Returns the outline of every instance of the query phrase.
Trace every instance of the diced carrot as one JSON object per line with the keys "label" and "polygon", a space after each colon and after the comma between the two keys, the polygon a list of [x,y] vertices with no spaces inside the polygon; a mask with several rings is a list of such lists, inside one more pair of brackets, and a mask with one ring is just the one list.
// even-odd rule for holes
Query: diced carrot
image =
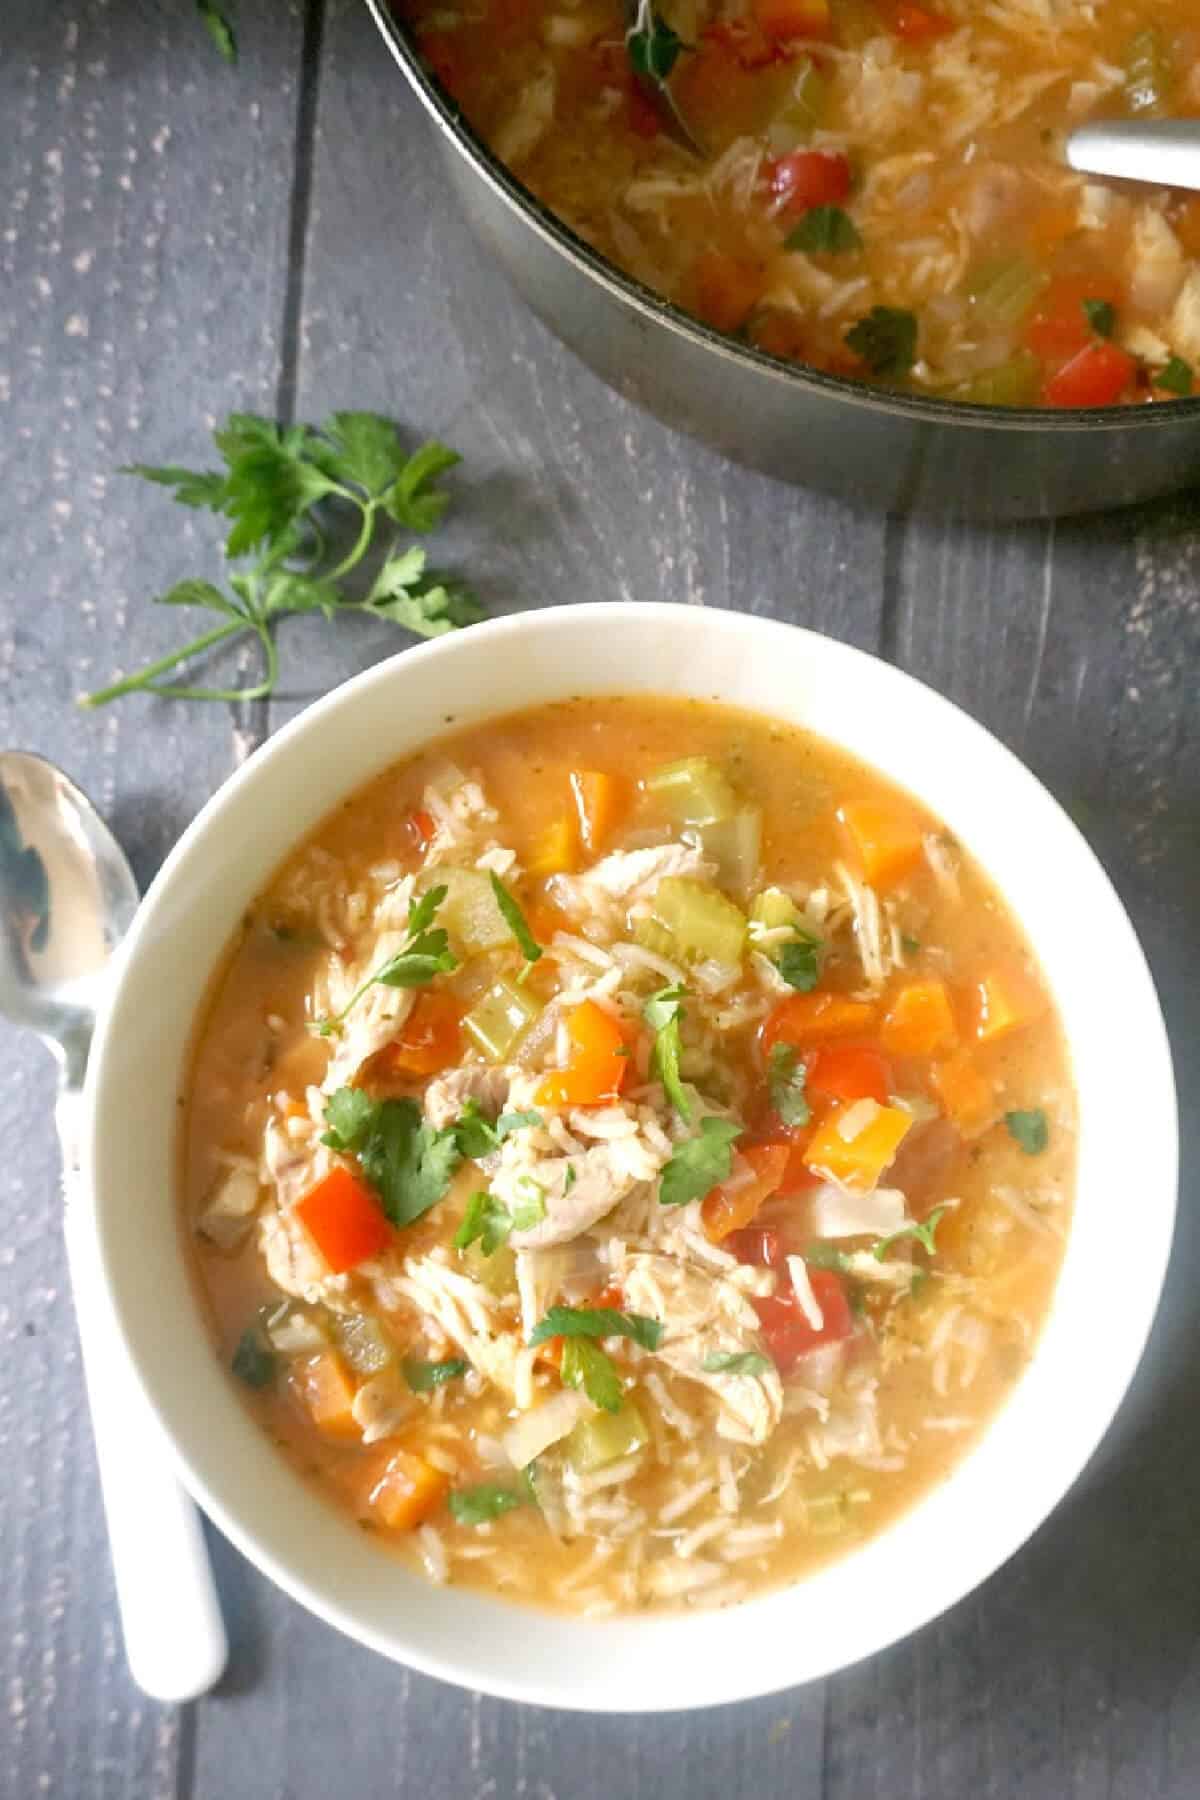
{"label": "diced carrot", "polygon": [[755,21],[766,37],[772,41],[781,42],[803,39],[827,38],[832,36],[833,24],[829,0],[753,0],[752,9]]}
{"label": "diced carrot", "polygon": [[296,1394],[323,1435],[339,1439],[356,1439],[362,1435],[352,1412],[355,1389],[339,1356],[331,1349],[293,1363],[289,1377]]}
{"label": "diced carrot", "polygon": [[1046,405],[1065,409],[1109,406],[1117,402],[1133,379],[1137,366],[1134,358],[1117,345],[1098,338],[1084,347],[1047,381],[1041,397]]}
{"label": "diced carrot", "polygon": [[762,287],[762,273],[755,265],[737,260],[718,251],[710,250],[702,253],[695,262],[693,272],[696,311],[706,323],[723,332],[733,333],[743,324],[757,303]]}
{"label": "diced carrot", "polygon": [[710,1242],[719,1243],[731,1233],[749,1225],[765,1199],[781,1187],[789,1158],[789,1148],[782,1144],[746,1145],[739,1154],[749,1169],[749,1179],[732,1179],[712,1189],[702,1202],[701,1212],[704,1231]]}
{"label": "diced carrot", "polygon": [[971,1002],[973,1035],[982,1042],[994,1041],[1032,1022],[1047,1010],[1048,1000],[1044,990],[1020,969],[1010,968],[990,970],[974,987]]}
{"label": "diced carrot", "polygon": [[456,1063],[461,1055],[460,1008],[451,995],[442,990],[429,989],[418,996],[397,1038],[372,1059],[372,1072],[398,1078],[427,1076],[438,1073]]}
{"label": "diced carrot", "polygon": [[569,779],[578,819],[579,834],[585,849],[594,856],[611,835],[626,807],[628,795],[625,784],[620,778],[602,771],[582,770],[571,772]]}
{"label": "diced carrot", "polygon": [[551,1071],[543,1077],[535,1091],[534,1105],[556,1107],[601,1105],[616,1099],[628,1072],[630,1052],[624,1033],[615,1018],[594,1002],[584,1001],[567,1015],[566,1023],[571,1045],[570,1061],[565,1069]]}
{"label": "diced carrot", "polygon": [[923,826],[916,814],[898,803],[865,799],[844,803],[837,811],[837,817],[850,841],[862,876],[871,886],[887,886],[900,880],[917,865],[923,854]]}
{"label": "diced carrot", "polygon": [[555,874],[569,872],[577,866],[579,841],[577,825],[574,818],[565,813],[542,831],[533,846],[527,864],[528,873],[534,878],[545,878]]}
{"label": "diced carrot", "polygon": [[954,1048],[957,1042],[957,1031],[949,994],[941,981],[931,979],[909,983],[899,990],[885,1016],[880,1029],[880,1040],[885,1050],[895,1056],[924,1057],[942,1054]]}
{"label": "diced carrot", "polygon": [[998,1110],[994,1088],[967,1051],[958,1051],[946,1059],[935,1064],[931,1075],[932,1085],[948,1116],[966,1138],[977,1136],[995,1121]]}
{"label": "diced carrot", "polygon": [[894,9],[891,22],[894,33],[905,41],[918,44],[928,43],[955,30],[954,22],[921,6],[902,1]]}
{"label": "diced carrot", "polygon": [[845,1102],[868,1098],[884,1105],[892,1086],[891,1072],[883,1056],[876,1050],[866,1047],[834,1045],[816,1050],[808,1065],[806,1091],[809,1096]]}
{"label": "diced carrot", "polygon": [[367,1496],[368,1504],[388,1529],[400,1531],[411,1530],[429,1519],[443,1503],[450,1485],[448,1477],[419,1456],[405,1450],[392,1450],[380,1470],[378,1463],[373,1467]]}
{"label": "diced carrot", "polygon": [[775,1043],[783,1042],[802,1049],[834,1038],[869,1034],[875,1020],[875,1007],[869,1002],[852,1000],[842,995],[826,992],[796,993],[780,1002],[764,1020],[758,1037],[764,1059],[768,1058]]}
{"label": "diced carrot", "polygon": [[852,1122],[854,1108],[840,1109],[829,1116],[818,1128],[805,1150],[805,1159],[809,1167],[854,1192],[866,1192],[873,1188],[892,1160],[914,1121],[911,1114],[899,1108],[875,1105],[851,1138],[842,1135],[846,1125]]}
{"label": "diced carrot", "polygon": [[424,853],[435,836],[436,824],[431,814],[423,809],[414,809],[407,817],[405,824],[407,832],[418,850]]}
{"label": "diced carrot", "polygon": [[391,1243],[393,1231],[372,1190],[343,1165],[337,1165],[296,1203],[295,1213],[332,1273],[339,1274],[382,1252]]}

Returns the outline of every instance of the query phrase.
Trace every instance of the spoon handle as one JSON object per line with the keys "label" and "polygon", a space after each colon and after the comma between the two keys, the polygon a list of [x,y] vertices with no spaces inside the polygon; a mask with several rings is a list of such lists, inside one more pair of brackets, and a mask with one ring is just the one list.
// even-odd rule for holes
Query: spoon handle
{"label": "spoon handle", "polygon": [[1200,119],[1174,119],[1170,120],[1102,120],[1074,129],[1067,141],[1066,154],[1069,165],[1082,172],[1145,182],[1157,185],[1200,190]]}
{"label": "spoon handle", "polygon": [[63,1155],[66,1208],[64,1232],[122,1627],[130,1671],[141,1689],[158,1701],[179,1702],[200,1696],[217,1681],[225,1665],[228,1648],[199,1515],[173,1473],[168,1449],[125,1353],[101,1278],[91,1211],[82,1187],[76,1158],[78,1093],[68,1090],[60,1095],[56,1115]]}

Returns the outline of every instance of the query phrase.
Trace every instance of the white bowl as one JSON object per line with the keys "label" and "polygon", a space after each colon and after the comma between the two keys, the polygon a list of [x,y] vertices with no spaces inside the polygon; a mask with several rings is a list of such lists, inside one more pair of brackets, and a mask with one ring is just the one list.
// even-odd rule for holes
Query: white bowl
{"label": "white bowl", "polygon": [[[295,1598],[356,1639],[427,1673],[502,1697],[603,1712],[706,1707],[821,1677],[901,1638],[965,1595],[1014,1553],[1066,1493],[1099,1443],[1132,1376],[1151,1325],[1167,1263],[1175,1209],[1177,1130],[1170,1058],[1155,992],[1131,925],[1093,853],[1056,803],[1010,752],[954,706],[897,670],[838,642],[752,616],[665,605],[609,604],[521,614],[409,651],[355,679],[306,711],[252,758],[207,805],[161,869],[133,925],[89,1068],[85,1159],[95,1196],[101,1257],[127,1347],[197,1500],[242,1551]],[[952,1476],[882,1534],[802,1583],[723,1612],[590,1621],[538,1613],[466,1590],[434,1588],[409,1573],[294,1476],[244,1410],[211,1348],[185,1265],[175,1196],[178,1105],[191,1030],[213,968],[245,908],[297,841],[364,781],[448,727],[569,695],[636,692],[718,698],[810,728],[884,770],[927,804],[984,865],[1016,911],[1040,955],[1066,1028],[1080,1097],[1077,1213],[1049,1318],[1031,1364],[993,1425]],[[1113,1265],[1136,1196],[1138,1253]],[[1112,1021],[1120,1020],[1121,1056],[1113,1055]]]}

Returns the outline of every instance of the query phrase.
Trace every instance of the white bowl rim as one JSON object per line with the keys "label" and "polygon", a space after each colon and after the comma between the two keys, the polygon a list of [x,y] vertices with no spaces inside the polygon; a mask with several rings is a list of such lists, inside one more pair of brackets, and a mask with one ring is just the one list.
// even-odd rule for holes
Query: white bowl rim
{"label": "white bowl rim", "polygon": [[[243,1554],[296,1600],[348,1636],[428,1675],[504,1698],[583,1711],[650,1712],[734,1703],[828,1675],[909,1635],[964,1597],[1005,1563],[1059,1504],[1091,1458],[1129,1386],[1153,1323],[1170,1255],[1176,1204],[1178,1129],[1170,1050],[1153,982],[1131,923],[1099,862],[1067,814],[1019,759],[965,712],[911,675],[855,647],[798,626],[747,613],[656,602],[599,602],[516,613],[400,653],[340,685],[290,721],[221,786],[182,835],[151,885],[116,962],[111,1000],[99,1023],[88,1071],[83,1139],[84,1189],[93,1195],[99,1261],[122,1339],[189,1491]],[[1005,1495],[1004,1506],[967,1547],[936,1531],[956,1522],[942,1501],[985,1459],[989,1473],[972,1485],[976,1503],[1003,1472],[996,1442],[1034,1441],[1009,1428],[1037,1391],[1034,1374],[1047,1364],[1067,1268],[1030,1368],[954,1474],[880,1535],[804,1580],[723,1612],[589,1620],[543,1613],[458,1588],[434,1589],[361,1540],[288,1467],[243,1409],[224,1370],[211,1369],[229,1400],[224,1407],[198,1363],[192,1372],[220,1413],[216,1439],[162,1354],[164,1329],[137,1283],[135,1250],[120,1237],[121,1133],[105,1129],[134,1103],[121,1082],[121,1034],[135,1021],[156,932],[188,914],[183,892],[236,810],[336,717],[392,688],[429,687],[458,660],[501,655],[518,638],[523,654],[558,653],[580,634],[611,634],[668,633],[682,662],[684,648],[703,654],[725,699],[724,661],[752,649],[766,661],[804,661],[923,716],[923,730],[974,758],[1020,807],[1039,844],[1048,837],[1102,931],[1106,984],[1116,983],[1137,1050],[1132,1109],[1157,1149],[1140,1189],[1139,1255],[1116,1318],[1108,1316],[1104,1367],[1083,1385],[1069,1414],[1042,1420],[1042,1461]],[[791,1634],[776,1668],[766,1664],[790,1613],[832,1619],[849,1572],[868,1566],[867,1582],[885,1569],[879,1550],[903,1541],[947,1548],[896,1603],[860,1615],[831,1651],[796,1645]],[[423,1617],[380,1618],[368,1583],[356,1578],[349,1601],[308,1552],[310,1539],[328,1549],[337,1532],[347,1566],[367,1550],[375,1585]],[[691,1658],[684,1683],[671,1671],[689,1649],[735,1640],[750,1663],[715,1671]],[[275,1548],[278,1518],[264,1508],[284,1494],[286,1481],[302,1547],[286,1555]],[[559,682],[558,695],[639,691],[639,678],[595,686],[577,675]],[[435,1608],[457,1609],[471,1639],[461,1650],[447,1648]],[[1083,1235],[1081,1193],[1066,1253],[1069,1267]],[[519,702],[477,706],[469,722],[518,709]],[[376,758],[378,770],[410,753],[433,734],[427,731],[409,747]],[[258,891],[281,859],[271,854],[251,888]],[[867,761],[853,737],[821,731]],[[1086,1114],[1088,1128],[1105,1137],[1101,1108]],[[348,779],[339,791],[347,799],[370,775]],[[732,703],[770,715],[773,708],[734,696]],[[668,682],[654,679],[641,692],[671,692]],[[231,937],[241,906],[229,912],[223,938]],[[906,1529],[936,1513],[931,1532]],[[1054,964],[1045,970],[1060,1002]],[[257,1488],[271,1491],[256,1511]]]}

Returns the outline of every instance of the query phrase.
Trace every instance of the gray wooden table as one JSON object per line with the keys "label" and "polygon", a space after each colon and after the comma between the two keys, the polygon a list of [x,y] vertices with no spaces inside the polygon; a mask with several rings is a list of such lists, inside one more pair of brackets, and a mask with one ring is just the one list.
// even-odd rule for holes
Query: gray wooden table
{"label": "gray wooden table", "polygon": [[[398,646],[383,627],[288,628],[280,697],[268,705],[190,708],[136,697],[95,716],[74,708],[77,693],[171,646],[180,620],[143,602],[208,554],[205,533],[164,499],[114,473],[125,460],[197,461],[207,427],[233,407],[313,419],[334,406],[375,407],[467,455],[451,548],[495,609],[637,596],[747,609],[803,622],[882,653],[954,697],[1024,756],[1083,822],[1141,928],[1173,1030],[1185,1124],[1183,1215],[1166,1303],[1138,1386],[1097,1466],[1028,1547],[977,1594],[912,1640],[822,1685],[707,1715],[603,1721],[516,1708],[413,1677],[348,1644],[279,1594],[213,1533],[213,1549],[235,1648],[222,1689],[194,1708],[160,1709],[132,1690],[122,1661],[59,1230],[49,1061],[35,1045],[5,1034],[0,1072],[0,1664],[0,1796],[76,1800],[322,1800],[334,1793],[542,1800],[733,1795],[745,1800],[1101,1800],[1194,1800],[1200,1793],[1200,1345],[1194,1281],[1200,841],[1200,501],[1182,501],[1099,520],[993,531],[888,521],[748,475],[646,420],[599,385],[515,301],[458,220],[425,123],[381,50],[358,0],[235,0],[243,60],[230,72],[209,49],[187,0],[3,0],[0,49],[0,739],[59,759],[102,803],[146,881],[184,824],[236,763],[303,701]],[[1136,1192],[1113,1268],[1138,1254]],[[1112,1056],[1137,1055],[1113,1020]]]}

